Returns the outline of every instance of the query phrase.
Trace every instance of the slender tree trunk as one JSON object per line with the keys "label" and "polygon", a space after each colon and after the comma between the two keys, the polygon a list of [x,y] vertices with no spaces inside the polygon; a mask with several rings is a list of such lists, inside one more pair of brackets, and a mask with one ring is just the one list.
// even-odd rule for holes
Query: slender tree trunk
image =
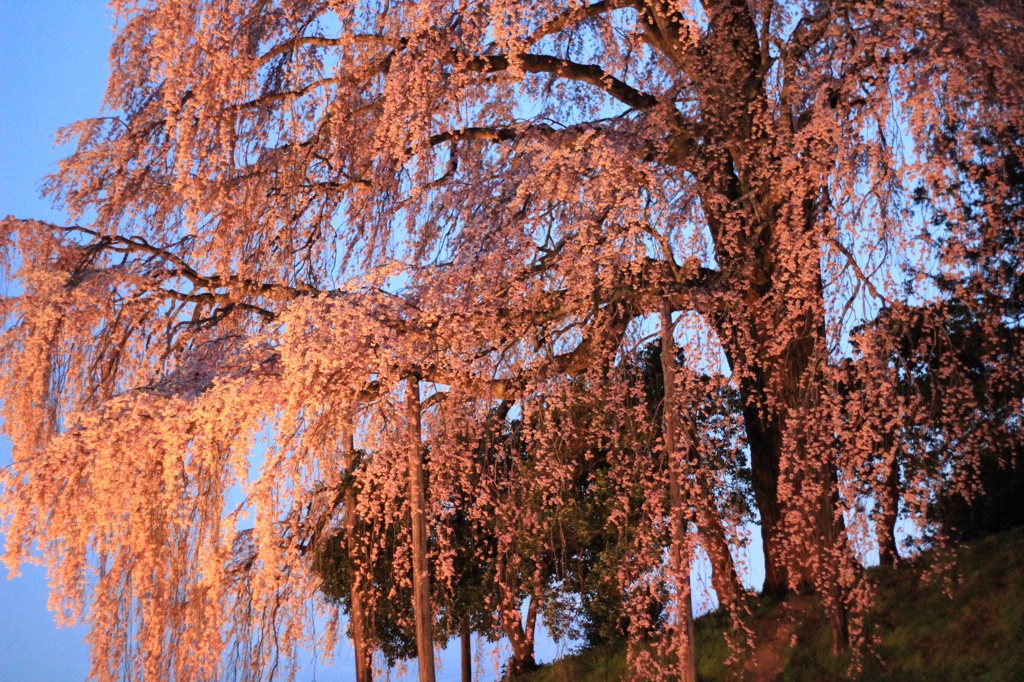
{"label": "slender tree trunk", "polygon": [[849,646],[848,616],[839,574],[842,568],[828,551],[835,547],[844,531],[844,523],[841,516],[836,514],[839,502],[836,471],[831,469],[816,473],[826,479],[823,486],[816,515],[815,529],[820,543],[818,551],[822,553],[826,581],[825,587],[828,598],[825,605],[829,619],[832,636],[833,652],[836,656]]}
{"label": "slender tree trunk", "polygon": [[[744,591],[738,577],[724,528],[715,503],[713,485],[705,468],[699,466],[696,478],[700,487],[701,503],[697,509],[696,522],[703,546],[708,554],[712,567],[712,585],[721,604],[731,611],[743,597]],[[701,457],[698,445],[699,434],[695,417],[691,417],[688,428],[688,459],[692,462],[699,462]]]}
{"label": "slender tree trunk", "polygon": [[690,590],[690,562],[684,556],[686,521],[677,459],[676,442],[678,418],[675,390],[675,348],[672,338],[671,308],[667,299],[662,301],[661,318],[661,354],[664,383],[663,413],[664,417],[664,439],[670,474],[670,498],[672,522],[672,545],[670,553],[676,583],[677,643],[680,682],[697,682],[695,635],[692,610],[692,598]]}
{"label": "slender tree trunk", "polygon": [[[372,657],[368,645],[365,631],[366,621],[361,581],[358,572],[353,582],[351,600],[351,623],[356,665],[356,682],[372,682]],[[345,525],[348,541],[347,545],[350,560],[357,566],[358,552],[355,545],[357,517],[356,508],[356,491],[350,485],[345,496]],[[354,437],[350,426],[345,436],[345,466],[350,476],[355,466]]]}
{"label": "slender tree trunk", "polygon": [[461,678],[462,682],[472,682],[472,663],[471,634],[469,616],[464,614],[460,626],[461,652]]}
{"label": "slender tree trunk", "polygon": [[418,377],[410,376],[407,381],[407,397],[409,440],[409,502],[412,540],[412,554],[414,609],[419,675],[420,682],[435,682],[435,673],[433,643],[433,614],[430,603],[430,589],[427,559],[427,534],[425,514],[425,492],[424,488],[420,389]]}
{"label": "slender tree trunk", "polygon": [[[900,495],[899,488],[899,459],[893,454],[893,459],[888,468],[885,484],[879,496],[879,503],[881,507],[881,512],[876,529],[879,551],[880,565],[894,566],[898,561],[899,557],[895,534],[895,530],[898,518],[898,507]],[[893,439],[891,434],[887,434],[883,439],[883,450],[886,455],[891,448]]]}
{"label": "slender tree trunk", "polygon": [[534,656],[535,638],[535,629],[538,611],[538,601],[536,596],[531,596],[528,608],[524,632],[527,644],[528,662],[531,669],[537,667]]}
{"label": "slender tree trunk", "polygon": [[704,504],[706,511],[698,512],[697,519],[698,530],[704,547],[708,554],[712,567],[712,584],[720,604],[731,612],[743,597],[743,589],[740,583],[722,523],[715,508],[709,491],[705,486],[704,495]]}

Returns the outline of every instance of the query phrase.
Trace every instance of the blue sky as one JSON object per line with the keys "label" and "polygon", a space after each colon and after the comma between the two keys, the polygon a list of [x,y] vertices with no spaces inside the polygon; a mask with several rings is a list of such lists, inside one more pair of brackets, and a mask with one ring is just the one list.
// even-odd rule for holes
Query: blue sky
{"label": "blue sky", "polygon": [[[62,217],[38,196],[39,180],[65,152],[54,148],[52,135],[59,127],[94,114],[100,109],[107,73],[107,52],[112,38],[111,23],[102,0],[0,0],[0,214],[58,220]],[[52,615],[47,609],[47,586],[43,569],[25,566],[22,577],[7,581],[5,568],[0,583],[0,682],[61,682],[84,679],[88,672],[88,650],[83,643],[84,627],[56,629]],[[9,446],[5,439],[0,445],[0,466],[9,463]]]}

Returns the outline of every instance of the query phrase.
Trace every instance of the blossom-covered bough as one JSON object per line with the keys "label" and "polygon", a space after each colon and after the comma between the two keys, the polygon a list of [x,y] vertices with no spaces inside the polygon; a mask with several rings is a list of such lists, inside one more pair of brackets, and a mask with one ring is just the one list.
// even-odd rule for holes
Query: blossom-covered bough
{"label": "blossom-covered bough", "polygon": [[[977,496],[981,457],[1019,447],[1023,93],[1022,8],[1010,0],[623,1],[505,3],[168,0],[112,3],[118,19],[105,117],[80,122],[64,133],[78,145],[45,185],[73,225],[9,218],[2,223],[9,289],[1,347],[5,429],[13,441],[13,461],[0,478],[9,567],[38,556],[50,569],[53,608],[89,624],[95,678],[268,679],[293,671],[300,646],[332,650],[341,621],[337,599],[328,598],[325,548],[337,548],[361,681],[383,636],[415,639],[421,680],[433,680],[433,644],[469,627],[509,636],[517,666],[528,667],[537,610],[553,628],[581,617],[605,612],[590,597],[614,594],[609,622],[631,638],[638,672],[695,679],[688,568],[698,544],[711,559],[715,591],[742,631],[743,595],[733,552],[745,538],[745,459],[764,548],[765,593],[814,590],[829,613],[836,650],[864,638],[859,616],[871,600],[861,569],[874,548],[893,561],[898,517],[929,530],[939,498]],[[661,326],[661,362],[639,372],[648,337]]]}

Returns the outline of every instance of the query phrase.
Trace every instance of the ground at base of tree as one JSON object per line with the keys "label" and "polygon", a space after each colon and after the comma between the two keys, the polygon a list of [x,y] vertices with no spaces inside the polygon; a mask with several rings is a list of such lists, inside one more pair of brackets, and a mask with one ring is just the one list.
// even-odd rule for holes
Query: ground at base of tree
{"label": "ground at base of tree", "polygon": [[[862,659],[861,671],[851,670],[851,655],[833,658],[828,622],[811,597],[795,596],[780,602],[756,600],[752,625],[758,643],[753,653],[731,667],[724,664],[730,653],[721,634],[723,615],[714,612],[697,620],[699,676],[702,681],[751,680],[755,682],[845,680],[890,682],[991,681],[1024,680],[1024,527],[980,539],[959,548],[957,562],[951,570],[936,575],[935,566],[943,558],[929,553],[912,562],[906,562],[898,569],[875,568],[869,572],[878,589],[869,627],[879,642]],[[615,682],[628,679],[623,643],[611,643],[567,657],[520,678],[516,682]]]}

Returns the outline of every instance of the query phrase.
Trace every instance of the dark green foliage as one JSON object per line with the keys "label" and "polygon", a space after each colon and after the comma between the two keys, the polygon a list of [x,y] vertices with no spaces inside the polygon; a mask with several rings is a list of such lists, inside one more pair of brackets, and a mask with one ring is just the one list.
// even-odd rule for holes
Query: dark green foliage
{"label": "dark green foliage", "polygon": [[[659,345],[643,348],[636,358],[618,368],[616,379],[642,388],[628,400],[644,417],[631,424],[601,400],[602,390],[581,377],[568,387],[566,395],[533,412],[528,426],[497,410],[474,456],[483,472],[460,481],[471,489],[452,492],[446,526],[453,538],[455,582],[443,587],[432,578],[431,600],[437,617],[436,637],[441,643],[456,635],[463,615],[469,614],[472,630],[493,639],[501,635],[494,611],[499,599],[495,571],[517,565],[519,599],[538,594],[544,623],[554,637],[577,636],[592,646],[619,639],[630,626],[619,570],[631,561],[637,537],[647,534],[656,555],[668,544],[668,537],[650,537],[645,508],[651,493],[643,478],[629,479],[635,469],[656,473],[666,462],[657,445],[660,437],[662,381]],[[740,407],[736,390],[712,382],[708,377],[694,377],[694,425],[712,446],[703,451],[716,460],[704,465],[724,472],[727,485],[716,491],[717,504],[734,519],[752,519],[749,467],[733,424]],[[382,595],[372,613],[369,634],[374,646],[392,663],[415,655],[410,590],[395,580],[395,554],[404,535],[402,521],[378,529],[362,522],[357,528],[356,547],[383,546],[374,562],[372,593]],[[341,528],[318,552],[314,566],[323,581],[323,592],[349,611],[353,569]],[[550,434],[554,458],[571,473],[557,505],[546,503],[547,492],[528,483],[543,479],[543,465],[530,452],[527,432]],[[528,529],[502,527],[505,516],[480,506],[479,497],[471,492],[477,486],[488,486],[491,499],[503,499],[514,508],[530,509],[536,525]],[[660,628],[668,592],[647,604],[647,622]],[[498,558],[497,535],[513,534],[513,557]],[[342,487],[356,485],[355,477],[346,476]],[[433,549],[439,542],[432,532],[428,542]],[[617,512],[615,525],[608,521]]]}
{"label": "dark green foliage", "polygon": [[[391,527],[385,531],[389,537],[382,554],[373,565],[373,580],[372,591],[382,596],[376,603],[369,625],[369,635],[375,647],[391,665],[399,661],[416,658],[416,644],[413,629],[404,625],[413,622],[412,602],[413,598],[411,585],[404,585],[394,581],[393,566],[397,544],[397,528]],[[354,577],[354,565],[349,557],[348,546],[343,533],[340,532],[328,538],[314,559],[314,569],[322,579],[321,590],[331,600],[342,605],[346,614],[351,614],[351,593]],[[368,530],[364,526],[357,531],[366,539]]]}
{"label": "dark green foliage", "polygon": [[[493,555],[493,547],[480,547],[481,543],[492,544],[491,535],[479,532],[467,518],[464,510],[456,506],[445,522],[459,542],[454,545],[453,565],[456,577],[450,588],[437,580],[431,562],[431,602],[436,614],[435,637],[442,645],[458,635],[463,616],[469,616],[471,630],[492,637],[496,636],[496,626],[485,606],[486,595],[493,590],[493,566],[486,558]],[[403,543],[408,521],[407,517],[394,524],[371,524],[361,520],[356,527],[355,546],[362,548],[374,546],[380,548],[372,564],[372,584],[364,593],[380,595],[369,614],[369,638],[374,650],[383,654],[389,666],[416,657],[412,588],[410,583],[396,579],[396,554]],[[351,614],[351,596],[355,571],[344,529],[339,527],[315,552],[313,567],[321,580],[321,590],[327,598],[342,606],[346,614]],[[338,495],[341,500],[348,486],[357,486],[356,477],[348,475],[343,478]],[[428,548],[437,548],[436,527],[428,531]],[[364,553],[363,560],[369,562],[369,557]],[[429,461],[429,449],[425,458]]]}
{"label": "dark green foliage", "polygon": [[[956,566],[951,576],[954,582],[948,585],[939,580],[923,581],[921,569],[928,565],[929,557],[898,571],[881,570],[879,597],[873,611],[873,618],[884,638],[878,654],[889,665],[869,667],[862,678],[897,682],[957,680],[1024,680],[1024,529],[1019,528],[1006,533],[992,535],[961,548]],[[952,601],[942,591],[947,588],[953,593]]]}
{"label": "dark green foliage", "polygon": [[[551,575],[557,580],[560,591],[579,598],[579,609],[570,614],[577,634],[591,647],[618,640],[629,627],[619,573],[636,550],[632,540],[650,520],[643,517],[642,507],[650,494],[649,488],[639,484],[631,488],[623,484],[621,466],[657,471],[666,465],[658,446],[661,436],[663,383],[660,344],[652,342],[620,366],[614,379],[643,389],[631,398],[628,412],[639,406],[643,419],[634,424],[608,406],[595,397],[602,393],[579,379],[574,387],[577,394],[570,405],[542,412],[545,423],[532,426],[556,434],[577,434],[561,439],[561,452],[565,462],[572,463],[575,472],[566,503],[551,520],[552,527],[558,527],[557,550],[552,555]],[[741,407],[738,391],[704,376],[692,376],[689,395],[693,425],[707,445],[700,456],[713,459],[702,463],[708,469],[722,472],[726,485],[714,491],[720,509],[733,519],[753,520],[750,472],[741,436],[735,427]],[[648,622],[656,628],[661,626],[668,593],[648,603]],[[608,520],[624,499],[629,506],[617,525],[609,525]],[[545,623],[558,623],[557,614],[545,614]],[[669,546],[668,536],[660,538],[661,547]],[[667,490],[663,513],[668,514]]]}
{"label": "dark green foliage", "polygon": [[865,654],[863,671],[849,676],[850,654],[835,660],[828,652],[827,626],[823,615],[810,611],[797,631],[798,645],[787,652],[787,668],[780,680],[795,681],[831,679],[886,682],[1001,681],[1024,680],[1024,528],[991,536],[960,548],[955,568],[946,576],[929,574],[934,562],[943,560],[943,555],[928,555],[898,569],[875,569],[873,577],[878,581],[878,597],[869,617],[876,633],[882,637],[877,652]]}
{"label": "dark green foliage", "polygon": [[[1024,379],[1016,369],[1017,357],[1024,346],[1024,329],[1007,315],[1018,305],[1011,301],[974,301],[954,298],[927,306],[904,308],[897,313],[885,310],[865,328],[881,328],[894,343],[889,361],[898,370],[901,394],[920,398],[924,411],[899,435],[901,463],[904,481],[917,477],[939,481],[929,508],[929,519],[945,537],[964,541],[1024,524],[1024,463],[1021,459],[1024,428],[1019,415],[1024,397]],[[960,462],[961,472],[975,487],[970,499],[964,497],[963,481],[949,477],[948,453],[954,448],[976,456],[977,462]]]}
{"label": "dark green foliage", "polygon": [[[1024,680],[1024,528],[989,536],[960,548],[953,570],[942,575],[933,569],[947,556],[934,551],[897,568],[871,568],[870,575],[877,585],[877,598],[869,617],[871,632],[881,638],[879,646],[862,654],[862,667],[858,672],[852,662],[852,653],[833,657],[827,618],[813,599],[795,596],[785,603],[763,598],[754,603],[753,627],[762,643],[754,657],[775,656],[781,661],[781,669],[766,677],[754,672],[745,661],[731,668],[724,665],[729,651],[720,632],[729,624],[719,612],[697,619],[698,671],[703,682],[735,679],[798,682],[840,681],[873,682],[939,682]],[[520,679],[524,682],[609,682],[629,679],[625,669],[625,650],[622,642],[611,642],[564,659]],[[791,636],[774,640],[767,634],[773,624],[788,623],[797,645],[790,648]],[[787,612],[800,615],[795,624],[780,615]]]}
{"label": "dark green foliage", "polygon": [[[928,398],[934,423],[941,425],[942,415],[952,410],[945,402],[956,386],[962,384],[969,386],[979,415],[989,426],[1001,425],[1001,435],[989,430],[977,449],[978,465],[973,473],[984,494],[967,500],[956,490],[939,489],[932,510],[932,517],[947,536],[966,541],[988,533],[1002,531],[1024,524],[1024,465],[1020,444],[1024,440],[1018,415],[1024,395],[1024,385],[1006,370],[1011,367],[1024,339],[1020,329],[1001,320],[987,319],[963,303],[952,302],[930,309],[918,309],[902,336],[901,360],[910,373],[915,374],[912,388]],[[930,447],[943,448],[949,445],[937,437]],[[965,436],[973,432],[968,420]]]}

